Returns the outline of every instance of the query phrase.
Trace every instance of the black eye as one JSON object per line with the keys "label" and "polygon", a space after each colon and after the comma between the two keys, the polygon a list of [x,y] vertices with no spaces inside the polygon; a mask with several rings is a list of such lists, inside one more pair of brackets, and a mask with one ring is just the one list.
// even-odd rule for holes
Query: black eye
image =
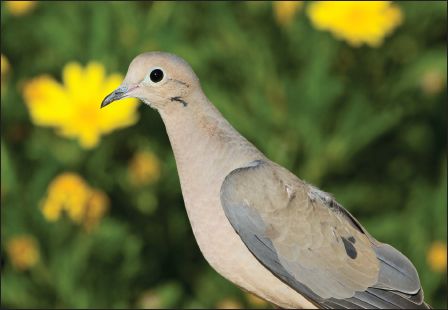
{"label": "black eye", "polygon": [[164,75],[163,71],[159,69],[154,69],[150,74],[150,78],[152,82],[157,83],[159,82],[163,79]]}

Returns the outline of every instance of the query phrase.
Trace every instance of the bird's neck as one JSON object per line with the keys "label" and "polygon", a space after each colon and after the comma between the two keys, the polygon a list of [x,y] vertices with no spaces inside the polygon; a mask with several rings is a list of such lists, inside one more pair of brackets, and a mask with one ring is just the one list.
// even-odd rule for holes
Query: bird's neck
{"label": "bird's neck", "polygon": [[204,187],[208,189],[219,190],[223,180],[229,172],[263,156],[254,146],[243,137],[223,118],[221,114],[208,100],[203,92],[199,90],[186,98],[182,98],[187,106],[179,102],[170,102],[170,106],[160,112],[166,128],[173,150],[175,157],[184,197],[187,203],[189,193],[193,193],[199,187]]}

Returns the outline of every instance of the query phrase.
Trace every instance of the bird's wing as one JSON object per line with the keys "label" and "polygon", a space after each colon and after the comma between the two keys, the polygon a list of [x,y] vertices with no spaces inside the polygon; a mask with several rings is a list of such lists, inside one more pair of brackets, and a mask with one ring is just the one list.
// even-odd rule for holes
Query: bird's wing
{"label": "bird's wing", "polygon": [[320,307],[353,308],[414,308],[427,306],[423,301],[423,294],[417,273],[411,262],[401,253],[389,245],[380,243],[373,239],[357,221],[328,194],[300,180],[284,168],[270,162],[258,160],[231,172],[225,179],[221,188],[221,202],[228,220],[248,248],[258,260],[276,276]]}

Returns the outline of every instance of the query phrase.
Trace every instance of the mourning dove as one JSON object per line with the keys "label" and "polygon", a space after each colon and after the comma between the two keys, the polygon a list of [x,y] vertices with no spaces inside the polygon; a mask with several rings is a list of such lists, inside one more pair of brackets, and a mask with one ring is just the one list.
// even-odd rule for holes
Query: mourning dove
{"label": "mourning dove", "polygon": [[423,300],[423,292],[416,269],[404,255],[390,245],[378,242],[367,232],[363,226],[330,195],[303,181],[284,168],[271,161],[232,127],[206,97],[192,68],[182,59],[169,53],[153,52],[138,55],[131,63],[123,83],[102,101],[101,108],[120,98],[136,97],[159,112],[165,125],[175,155],[184,201],[193,232],[202,253],[211,266],[220,274],[238,286],[282,308],[430,308]]}

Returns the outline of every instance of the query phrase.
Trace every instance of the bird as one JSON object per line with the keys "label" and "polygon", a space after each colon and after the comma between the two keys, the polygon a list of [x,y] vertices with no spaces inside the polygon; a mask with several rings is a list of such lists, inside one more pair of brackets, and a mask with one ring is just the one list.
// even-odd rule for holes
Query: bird
{"label": "bird", "polygon": [[350,309],[415,308],[428,309],[417,271],[410,260],[391,245],[377,241],[332,195],[301,179],[282,166],[272,161],[236,130],[209,100],[202,90],[200,82],[190,65],[179,56],[165,52],[154,51],[137,55],[131,62],[123,82],[101,102],[101,109],[120,99],[130,97],[137,98],[160,114],[166,129],[175,159],[185,206],[195,239],[205,259],[217,272],[237,286],[281,308],[327,308]]}

